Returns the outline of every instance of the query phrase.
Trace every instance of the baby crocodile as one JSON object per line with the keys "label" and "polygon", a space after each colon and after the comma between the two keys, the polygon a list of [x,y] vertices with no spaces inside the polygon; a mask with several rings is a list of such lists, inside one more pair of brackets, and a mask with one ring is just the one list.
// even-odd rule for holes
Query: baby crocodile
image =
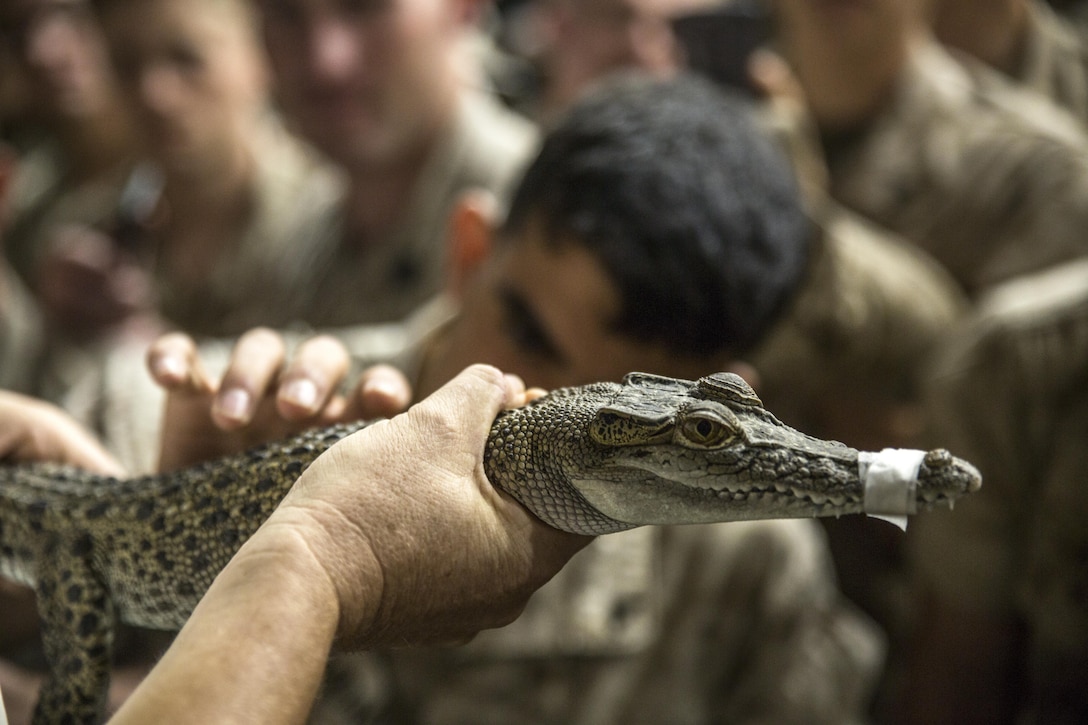
{"label": "baby crocodile", "polygon": [[[694,382],[632,372],[622,384],[604,383],[558,390],[525,407],[498,415],[485,448],[485,470],[490,480],[551,526],[583,534],[605,534],[645,524],[671,524],[867,513],[904,514],[940,502],[949,502],[981,485],[977,469],[943,450],[916,452],[909,473],[893,478],[891,507],[886,493],[874,498],[866,469],[880,466],[876,456],[802,434],[771,416],[745,381],[731,374],[714,374]],[[367,425],[363,422],[308,432],[295,438],[173,473],[127,479],[102,477],[55,465],[0,466],[0,573],[36,588],[49,673],[41,692],[34,722],[92,722],[102,716],[115,622],[168,630],[179,629],[219,571],[276,506],[302,471],[333,443]]]}

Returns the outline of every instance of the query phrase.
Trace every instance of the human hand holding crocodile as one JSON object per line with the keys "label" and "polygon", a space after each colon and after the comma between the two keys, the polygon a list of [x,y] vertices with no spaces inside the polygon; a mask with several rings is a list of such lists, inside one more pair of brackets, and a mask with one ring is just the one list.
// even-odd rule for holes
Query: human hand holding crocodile
{"label": "human hand holding crocodile", "polygon": [[474,366],[406,413],[347,436],[314,461],[259,530],[240,549],[201,600],[170,650],[114,718],[114,723],[243,721],[269,723],[303,721],[317,688],[330,648],[461,641],[482,629],[512,622],[531,594],[591,539],[546,527],[504,493],[493,489],[485,476],[482,452],[496,413],[526,399],[522,382],[487,366]]}
{"label": "human hand holding crocodile", "polygon": [[265,328],[256,328],[239,337],[221,379],[214,379],[207,371],[194,341],[185,334],[173,333],[160,337],[148,350],[147,363],[152,378],[167,391],[159,468],[168,471],[241,451],[267,441],[281,439],[305,429],[339,422],[390,417],[406,409],[411,397],[411,386],[404,375],[390,365],[376,365],[364,371],[347,397],[337,392],[349,369],[349,354],[342,344],[331,336],[319,336],[303,341],[288,359],[286,344],[280,334]]}

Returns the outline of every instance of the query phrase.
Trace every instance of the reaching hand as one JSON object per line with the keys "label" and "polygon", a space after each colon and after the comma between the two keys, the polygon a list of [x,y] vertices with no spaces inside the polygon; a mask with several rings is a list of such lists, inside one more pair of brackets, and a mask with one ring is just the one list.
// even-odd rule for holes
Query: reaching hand
{"label": "reaching hand", "polygon": [[150,274],[133,254],[120,248],[116,241],[96,229],[73,224],[58,227],[46,243],[47,252],[38,270],[39,277],[37,287],[45,316],[52,327],[76,339],[93,338],[98,335],[126,330],[143,334],[159,328],[153,282]]}
{"label": "reaching hand", "polygon": [[98,442],[93,435],[59,408],[39,400],[6,391],[0,391],[0,459],[22,462],[51,462],[66,463],[104,474],[123,475],[123,468]]}
{"label": "reaching hand", "polygon": [[244,334],[237,342],[222,380],[215,381],[207,374],[193,339],[181,334],[165,335],[154,343],[148,352],[148,366],[155,381],[168,391],[159,469],[170,470],[242,450],[311,427],[339,421],[387,417],[403,410],[411,398],[411,388],[405,377],[391,366],[377,365],[364,372],[347,398],[336,392],[349,367],[349,356],[343,345],[333,337],[319,336],[302,343],[288,363],[285,343],[279,334],[261,327]]}

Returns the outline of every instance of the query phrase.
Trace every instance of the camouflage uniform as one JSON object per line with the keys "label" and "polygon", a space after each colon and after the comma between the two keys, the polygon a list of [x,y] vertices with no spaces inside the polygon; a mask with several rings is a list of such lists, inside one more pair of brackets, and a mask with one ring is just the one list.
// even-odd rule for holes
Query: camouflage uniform
{"label": "camouflage uniform", "polygon": [[534,125],[499,106],[495,100],[481,91],[465,91],[453,127],[428,162],[400,223],[383,238],[366,240],[365,246],[356,246],[344,238],[343,228],[297,252],[291,262],[300,268],[301,288],[310,292],[304,304],[309,324],[325,327],[400,320],[440,291],[447,281],[446,226],[454,204],[465,190],[482,188],[503,197],[535,149],[537,134]]}
{"label": "camouflage uniform", "polygon": [[1048,98],[1083,122],[1088,122],[1088,39],[1083,28],[1056,13],[1045,1],[1037,0],[1030,5],[1028,27],[1020,62],[1012,75],[1016,81]]}
{"label": "camouflage uniform", "polygon": [[933,41],[916,46],[890,106],[863,130],[824,143],[830,175],[829,193],[837,201],[922,247],[939,260],[972,295],[991,284],[1088,253],[1088,238],[1082,231],[1088,227],[1088,138],[1075,120],[1035,94],[993,82],[993,70],[959,64]]}
{"label": "camouflage uniform", "polygon": [[232,337],[259,325],[278,327],[326,327],[400,320],[439,291],[445,282],[445,226],[453,203],[465,189],[480,187],[501,193],[532,149],[536,131],[527,122],[502,111],[482,93],[465,92],[459,114],[425,166],[401,223],[384,238],[372,240],[361,250],[345,240],[343,204],[346,181],[323,159],[270,118],[258,130],[252,213],[241,236],[204,279],[179,281],[164,264],[155,267],[160,313],[172,324],[197,337]]}
{"label": "camouflage uniform", "polygon": [[165,264],[153,264],[160,314],[175,326],[197,337],[237,335],[258,325],[286,326],[306,320],[309,281],[300,268],[300,260],[308,260],[314,253],[315,240],[328,238],[339,225],[344,180],[321,156],[286,131],[276,117],[267,117],[255,132],[255,168],[248,219],[239,238],[219,256],[214,267],[204,278],[179,280]]}
{"label": "camouflage uniform", "polygon": [[4,260],[0,258],[0,388],[28,393],[32,386],[32,373],[41,352],[42,332],[38,311],[30,295],[16,274],[9,268]]}
{"label": "camouflage uniform", "polygon": [[[1029,706],[1018,723],[1084,723],[1088,717],[1088,492],[1088,280],[1088,260],[1081,260],[995,289],[961,333],[952,339],[935,368],[929,399],[934,426],[942,444],[979,465],[984,481],[981,493],[958,504],[954,512],[932,512],[918,518],[911,531],[910,548],[923,589],[964,611],[979,612],[1024,623],[1027,632],[1022,687]],[[971,663],[949,662],[950,671]]]}
{"label": "camouflage uniform", "polygon": [[[750,358],[762,378],[758,391],[768,408],[786,422],[812,434],[876,451],[886,447],[919,447],[924,424],[919,383],[927,361],[967,308],[965,300],[954,280],[923,251],[831,204],[825,208],[824,236],[815,249],[808,278],[782,321]],[[889,638],[888,684],[880,686],[877,697],[882,701],[899,676],[898,652],[910,615],[910,599],[904,563],[901,532],[886,522],[858,515],[819,520],[825,530],[842,591],[882,627]]]}
{"label": "camouflage uniform", "polygon": [[[844,603],[835,586],[819,528],[809,521],[766,521],[690,527],[646,528],[600,538],[568,564],[559,577],[535,595],[522,617],[506,628],[484,632],[469,645],[455,649],[394,651],[388,657],[395,691],[388,711],[391,720],[432,725],[530,723],[605,725],[668,723],[851,723],[863,709],[882,654],[881,640],[867,621]],[[323,719],[319,708],[313,722],[337,722]]]}
{"label": "camouflage uniform", "polygon": [[918,377],[926,360],[966,308],[966,300],[951,276],[925,252],[831,203],[819,210],[822,234],[815,240],[808,276],[779,323],[748,358],[760,374],[759,394],[770,409],[790,424],[820,436],[840,439],[859,447],[902,446],[918,442],[906,439],[866,438],[865,432],[880,433],[871,422],[860,421],[848,428],[834,419],[851,399],[859,404],[850,409],[853,415],[879,414],[881,407],[912,404],[918,400]]}

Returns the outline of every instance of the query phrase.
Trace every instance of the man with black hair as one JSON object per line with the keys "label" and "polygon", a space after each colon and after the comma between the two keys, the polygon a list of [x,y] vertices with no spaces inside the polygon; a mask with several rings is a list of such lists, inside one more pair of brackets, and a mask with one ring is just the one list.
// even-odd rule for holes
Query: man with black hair
{"label": "man with black hair", "polygon": [[487,219],[479,206],[463,205],[453,226],[456,287],[462,290],[458,320],[440,334],[441,362],[430,352],[418,384],[425,393],[448,379],[463,359],[494,359],[542,388],[619,378],[634,368],[692,378],[750,353],[796,293],[808,264],[814,230],[799,202],[797,186],[787,161],[757,127],[749,104],[691,79],[653,84],[641,77],[628,77],[607,86],[575,106],[549,134],[516,190],[503,223]]}

